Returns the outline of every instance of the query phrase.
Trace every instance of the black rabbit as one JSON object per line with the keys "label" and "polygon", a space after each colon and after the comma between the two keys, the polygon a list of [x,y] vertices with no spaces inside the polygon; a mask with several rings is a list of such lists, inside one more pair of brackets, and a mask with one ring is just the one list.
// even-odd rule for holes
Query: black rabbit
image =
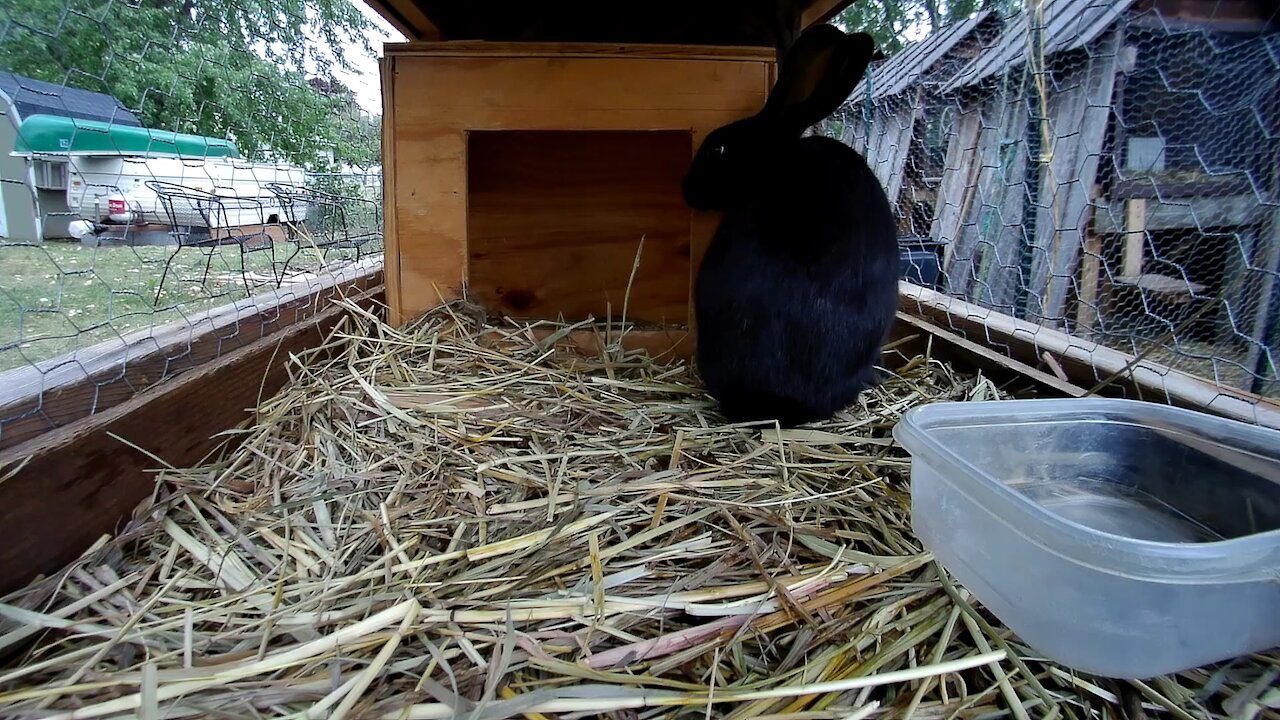
{"label": "black rabbit", "polygon": [[699,270],[695,286],[698,367],[707,389],[730,422],[774,420],[786,427],[827,419],[851,403],[873,383],[883,341],[896,315],[899,262],[895,220],[884,191],[863,158],[853,149],[831,138],[802,136],[806,129],[832,113],[848,97],[875,55],[874,41],[866,34],[848,35],[829,25],[817,25],[800,35],[783,61],[777,82],[761,113],[710,132],[695,157],[682,187],[686,202],[693,208],[725,211]]}

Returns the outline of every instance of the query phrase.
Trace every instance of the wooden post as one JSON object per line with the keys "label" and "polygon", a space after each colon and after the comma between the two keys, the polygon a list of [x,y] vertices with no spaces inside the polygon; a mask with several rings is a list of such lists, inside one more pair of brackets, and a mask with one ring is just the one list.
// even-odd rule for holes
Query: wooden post
{"label": "wooden post", "polygon": [[[1275,323],[1272,317],[1277,281],[1277,274],[1280,270],[1280,210],[1274,210],[1265,231],[1261,233],[1260,240],[1265,249],[1262,260],[1263,276],[1259,286],[1257,307],[1250,335],[1252,341],[1249,345],[1247,361],[1245,365],[1253,374],[1250,391],[1263,394],[1268,386],[1276,381],[1275,375],[1265,379],[1271,369],[1266,361],[1267,353],[1263,350],[1276,333],[1272,327]],[[1274,353],[1278,348],[1271,348]]]}
{"label": "wooden post", "polygon": [[1126,228],[1125,242],[1122,259],[1122,276],[1135,279],[1142,274],[1145,247],[1147,216],[1147,198],[1134,198],[1126,202]]}
{"label": "wooden post", "polygon": [[1101,282],[1101,272],[1103,245],[1102,238],[1090,229],[1086,231],[1084,253],[1081,263],[1079,293],[1077,300],[1077,323],[1076,334],[1088,337],[1092,337],[1099,314],[1099,286]]}
{"label": "wooden post", "polygon": [[397,224],[396,192],[397,158],[395,124],[392,120],[394,108],[396,104],[394,75],[396,71],[395,58],[384,57],[379,60],[381,79],[383,109],[382,136],[381,140],[383,165],[382,186],[384,269],[386,295],[388,302],[388,322],[397,326],[402,325],[405,320],[395,299],[400,297],[400,260]]}

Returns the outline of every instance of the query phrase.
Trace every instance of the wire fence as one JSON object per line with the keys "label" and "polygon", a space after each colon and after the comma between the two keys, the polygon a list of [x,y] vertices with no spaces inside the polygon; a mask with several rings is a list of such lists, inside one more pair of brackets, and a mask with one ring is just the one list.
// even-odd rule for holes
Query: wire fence
{"label": "wire fence", "polygon": [[[215,327],[211,318],[233,314],[230,327],[216,327],[226,348],[243,345],[242,333],[265,331],[233,320],[263,306],[295,303],[363,266],[375,271],[382,254],[380,119],[363,108],[356,91],[378,82],[367,38],[378,38],[368,20],[347,0],[255,5],[213,0],[141,3],[106,0],[18,0],[0,7],[0,446],[9,446],[16,425],[60,425],[49,406],[68,383],[99,377],[97,387],[66,420],[97,411],[108,385],[116,395],[138,392],[191,366],[182,362],[198,335]],[[155,348],[163,335],[171,363],[140,382],[128,365]],[[347,32],[352,57],[335,55],[336,37],[318,37],[307,27],[323,18],[329,34]],[[119,367],[103,376],[100,358],[117,358]]]}
{"label": "wire fence", "polygon": [[[1162,379],[1198,378],[1226,396],[1280,398],[1280,41],[1274,17],[1258,16],[1258,4],[1161,0],[1029,0],[1014,12],[994,5],[905,47],[872,67],[865,81],[823,129],[864,152],[898,212],[909,303],[917,313],[1001,353],[1018,355],[1012,339],[1082,359],[1098,383],[1137,366]],[[212,313],[255,297],[302,298],[355,264],[381,262],[380,119],[363,110],[335,70],[352,67],[332,49],[345,43],[367,53],[370,26],[347,0],[254,4],[215,0],[139,3],[104,0],[22,0],[0,7],[0,374],[0,388],[35,388],[35,402],[0,404],[0,447],[14,422],[58,424],[44,403],[69,376],[90,377],[106,348],[134,346],[149,337],[186,330],[193,339]],[[178,373],[180,362],[141,383],[129,375],[127,352],[117,373],[103,380],[135,392]],[[313,20],[324,17],[328,38],[307,34]],[[98,408],[92,392],[85,413]]]}
{"label": "wire fence", "polygon": [[898,213],[910,307],[971,339],[1012,355],[1011,338],[1085,359],[1098,382],[1138,367],[1167,385],[1190,375],[1232,397],[1280,397],[1280,274],[1280,38],[1274,16],[1258,15],[1259,6],[1242,3],[1185,3],[1082,0],[1034,0],[1014,14],[990,10],[939,31],[872,66],[867,77],[824,130],[865,153]]}

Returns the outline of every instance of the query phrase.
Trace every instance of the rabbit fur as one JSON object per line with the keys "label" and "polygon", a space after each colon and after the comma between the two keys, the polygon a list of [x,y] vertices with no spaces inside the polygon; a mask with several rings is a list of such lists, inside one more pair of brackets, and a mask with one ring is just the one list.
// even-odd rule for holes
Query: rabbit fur
{"label": "rabbit fur", "polygon": [[896,223],[884,190],[863,157],[843,143],[821,136],[802,137],[807,129],[835,111],[853,90],[877,52],[869,35],[847,35],[831,25],[818,25],[800,35],[782,62],[777,81],[761,113],[710,132],[696,154],[682,186],[686,202],[695,209],[723,211],[722,219],[699,268],[694,287],[698,370],[709,393],[730,422],[777,421],[783,428],[827,419],[850,404],[875,381],[881,346],[895,317],[899,268]]}

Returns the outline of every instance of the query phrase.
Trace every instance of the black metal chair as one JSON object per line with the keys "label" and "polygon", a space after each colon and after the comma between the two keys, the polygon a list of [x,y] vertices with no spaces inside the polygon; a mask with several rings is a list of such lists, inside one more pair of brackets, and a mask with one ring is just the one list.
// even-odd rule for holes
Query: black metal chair
{"label": "black metal chair", "polygon": [[[156,194],[160,205],[170,224],[170,233],[178,242],[178,247],[168,258],[157,289],[154,304],[158,304],[171,264],[183,248],[199,248],[206,253],[205,269],[201,281],[202,287],[207,282],[214,254],[220,246],[236,245],[240,253],[242,281],[247,295],[252,295],[246,263],[246,253],[270,250],[272,257],[272,274],[276,276],[276,286],[280,286],[280,276],[275,273],[276,264],[274,240],[267,231],[268,225],[265,207],[260,199],[223,196],[199,189],[162,181],[150,180],[144,184]],[[246,216],[253,222],[244,223]],[[255,228],[247,233],[243,228]]]}
{"label": "black metal chair", "polygon": [[[278,198],[285,219],[284,226],[289,239],[294,245],[294,250],[284,265],[284,269],[302,251],[305,242],[320,251],[322,260],[327,263],[330,251],[341,249],[354,249],[357,261],[362,258],[364,246],[380,237],[381,219],[381,204],[362,197],[341,195],[317,189],[282,183],[268,183],[264,186]],[[357,221],[366,214],[371,220],[367,228]]]}

